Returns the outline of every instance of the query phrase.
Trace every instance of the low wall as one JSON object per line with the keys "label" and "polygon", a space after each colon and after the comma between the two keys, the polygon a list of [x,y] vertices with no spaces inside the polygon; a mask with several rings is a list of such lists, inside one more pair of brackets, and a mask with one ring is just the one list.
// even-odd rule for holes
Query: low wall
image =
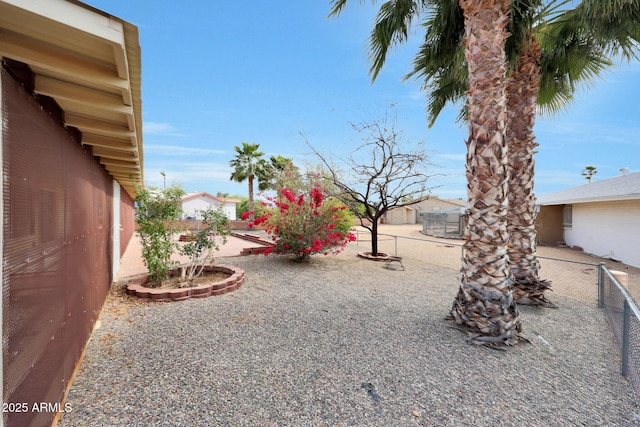
{"label": "low wall", "polygon": [[[175,222],[179,229],[197,230],[199,225],[200,221],[196,220],[179,220]],[[231,230],[249,230],[248,221],[238,220],[232,220],[228,222],[230,223]]]}

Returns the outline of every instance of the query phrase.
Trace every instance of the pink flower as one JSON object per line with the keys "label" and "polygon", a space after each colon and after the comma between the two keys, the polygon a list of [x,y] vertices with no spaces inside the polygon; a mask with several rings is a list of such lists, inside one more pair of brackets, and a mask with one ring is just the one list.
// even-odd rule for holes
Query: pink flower
{"label": "pink flower", "polygon": [[256,224],[254,225],[258,225],[264,222],[269,219],[269,215],[263,215],[255,219],[254,223]]}
{"label": "pink flower", "polygon": [[310,196],[315,206],[318,207],[321,205],[324,199],[324,195],[316,185],[310,192]]}
{"label": "pink flower", "polygon": [[295,194],[288,188],[283,188],[281,192],[290,203],[295,203],[296,199],[295,198]]}

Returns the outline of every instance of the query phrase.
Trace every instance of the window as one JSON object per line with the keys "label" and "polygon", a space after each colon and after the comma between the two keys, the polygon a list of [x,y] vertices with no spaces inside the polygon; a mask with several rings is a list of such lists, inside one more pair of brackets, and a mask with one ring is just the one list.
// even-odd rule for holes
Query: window
{"label": "window", "polygon": [[572,205],[565,205],[563,208],[563,227],[566,229],[571,229],[572,227]]}

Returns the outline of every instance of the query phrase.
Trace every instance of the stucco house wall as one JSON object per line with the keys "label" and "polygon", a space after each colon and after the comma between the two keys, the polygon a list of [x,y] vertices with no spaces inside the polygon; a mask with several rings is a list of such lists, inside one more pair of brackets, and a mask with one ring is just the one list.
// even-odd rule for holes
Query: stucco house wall
{"label": "stucco house wall", "polygon": [[640,200],[631,200],[627,201],[572,204],[572,227],[563,229],[566,245],[582,247],[584,251],[601,257],[614,259],[635,267],[640,267],[640,251],[637,246],[640,241]]}
{"label": "stucco house wall", "polygon": [[181,219],[202,219],[202,216],[198,213],[212,207],[216,209],[220,206],[222,206],[223,211],[230,220],[236,220],[236,205],[241,200],[217,197],[205,192],[200,192],[187,195],[182,198],[182,207],[183,213]]}
{"label": "stucco house wall", "polygon": [[546,238],[555,237],[557,228],[562,228],[562,238],[567,245],[582,248],[585,252],[602,257],[614,259],[635,267],[640,267],[640,252],[636,246],[640,240],[640,172],[629,174],[626,169],[621,169],[622,175],[617,177],[605,179],[554,193],[543,195],[538,198],[538,204],[543,215],[539,215],[536,225],[539,234]]}
{"label": "stucco house wall", "polygon": [[411,207],[401,207],[399,208],[395,208],[388,211],[385,216],[385,223],[388,224],[398,225],[407,224],[416,224],[416,216],[417,218],[416,210]]}
{"label": "stucco house wall", "polygon": [[536,219],[536,224],[537,242],[543,244],[555,244],[564,243],[563,216],[563,207],[559,205],[557,206],[543,206],[541,207]]}

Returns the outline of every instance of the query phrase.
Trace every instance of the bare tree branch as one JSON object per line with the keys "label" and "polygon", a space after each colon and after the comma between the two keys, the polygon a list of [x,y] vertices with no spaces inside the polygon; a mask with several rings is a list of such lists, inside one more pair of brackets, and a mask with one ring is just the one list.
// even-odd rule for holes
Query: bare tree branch
{"label": "bare tree branch", "polygon": [[403,139],[403,133],[397,130],[397,119],[395,115],[390,117],[388,113],[381,119],[352,125],[353,129],[361,135],[363,143],[338,163],[331,154],[326,155],[321,153],[302,135],[306,143],[326,170],[326,177],[337,190],[333,195],[350,208],[360,220],[361,224],[372,233],[372,255],[377,257],[377,227],[380,220],[389,210],[412,205],[428,197],[432,188],[427,186],[428,180],[437,174],[429,173],[429,169],[434,166],[430,161],[422,143],[411,145]]}

